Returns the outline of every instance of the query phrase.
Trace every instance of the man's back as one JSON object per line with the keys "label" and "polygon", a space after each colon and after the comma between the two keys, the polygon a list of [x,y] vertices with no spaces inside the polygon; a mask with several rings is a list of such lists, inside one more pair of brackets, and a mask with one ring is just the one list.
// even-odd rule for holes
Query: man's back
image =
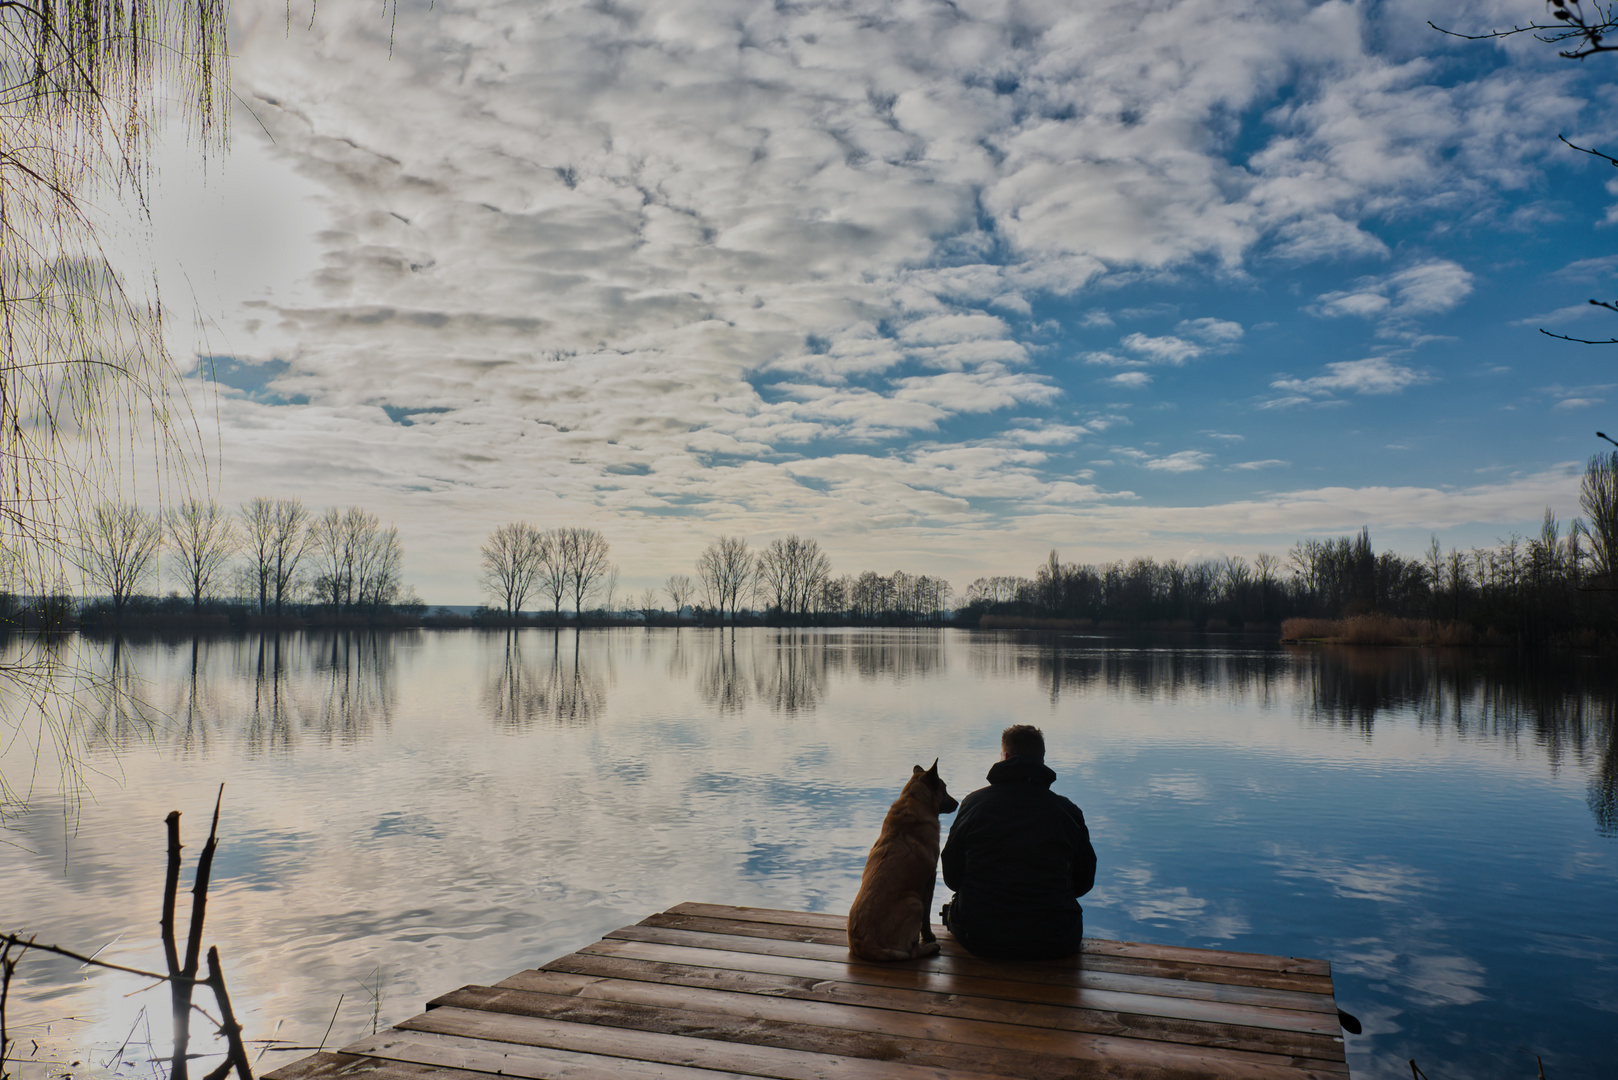
{"label": "man's back", "polygon": [[1009,958],[1032,958],[1068,955],[1077,950],[1082,936],[1082,909],[1076,900],[1093,886],[1096,859],[1082,812],[1068,799],[1048,790],[1056,774],[1033,757],[1012,757],[997,763],[989,772],[990,785],[963,798],[942,856],[944,882],[956,892],[947,921],[951,930],[976,954]]}

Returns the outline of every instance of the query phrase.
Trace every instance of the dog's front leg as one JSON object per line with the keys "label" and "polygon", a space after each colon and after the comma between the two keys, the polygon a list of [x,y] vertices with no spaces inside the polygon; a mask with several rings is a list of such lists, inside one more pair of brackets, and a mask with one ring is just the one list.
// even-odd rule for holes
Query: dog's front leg
{"label": "dog's front leg", "polygon": [[928,884],[923,897],[923,914],[920,931],[922,943],[933,943],[937,940],[931,926],[931,915],[933,894],[936,886],[936,882]]}

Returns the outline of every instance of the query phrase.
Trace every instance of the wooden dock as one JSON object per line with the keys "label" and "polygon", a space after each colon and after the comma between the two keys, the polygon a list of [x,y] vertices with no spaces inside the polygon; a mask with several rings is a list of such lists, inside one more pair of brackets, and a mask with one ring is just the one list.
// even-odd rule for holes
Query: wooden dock
{"label": "wooden dock", "polygon": [[685,902],[534,970],[524,970],[492,986],[466,986],[429,1002],[428,1011],[336,1052],[318,1053],[270,1073],[264,1080],[322,1080],[366,1074],[374,1080],[486,1080],[492,1075],[539,1080],[840,1080],[972,1080],[976,1078],[1250,1078],[1256,1080],[1348,1079],[1328,963],[1316,960],[1087,939],[1080,957],[1058,962],[1012,963],[976,959],[940,930],[943,954],[926,960],[884,964],[854,960],[846,949],[843,916]]}

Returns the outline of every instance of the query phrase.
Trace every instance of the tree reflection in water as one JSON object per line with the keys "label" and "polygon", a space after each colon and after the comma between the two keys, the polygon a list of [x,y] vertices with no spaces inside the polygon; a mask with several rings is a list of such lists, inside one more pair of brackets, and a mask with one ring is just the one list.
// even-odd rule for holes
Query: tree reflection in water
{"label": "tree reflection in water", "polygon": [[148,700],[148,685],[132,661],[132,650],[123,636],[116,634],[107,639],[100,666],[93,661],[82,676],[82,696],[92,703],[85,731],[85,750],[90,751],[101,749],[121,749],[150,739],[154,731],[154,720],[163,713]]}
{"label": "tree reflection in water", "polygon": [[[754,698],[776,711],[789,714],[812,711],[821,704],[833,679],[850,676],[898,681],[932,674],[945,666],[942,637],[935,631],[832,632],[788,629],[744,631],[740,636],[732,627],[692,633],[693,643],[677,645],[678,669],[682,674],[692,663],[687,654],[697,654],[697,690],[703,701],[723,713],[742,712]],[[677,670],[671,658],[671,676]]]}
{"label": "tree reflection in water", "polygon": [[585,725],[597,720],[607,708],[611,658],[588,657],[580,630],[565,631],[560,628],[529,632],[514,630],[506,631],[502,660],[484,680],[483,705],[496,724],[522,729],[541,721],[565,725]]}
{"label": "tree reflection in water", "polygon": [[385,728],[391,726],[395,704],[394,672],[397,648],[401,640],[400,633],[366,631],[333,631],[324,636],[329,639],[317,654],[316,671],[325,677],[324,691],[316,715],[315,731],[349,741],[365,736],[379,725]]}
{"label": "tree reflection in water", "polygon": [[1291,700],[1305,721],[1370,741],[1380,717],[1413,722],[1421,729],[1466,740],[1484,739],[1539,747],[1554,769],[1569,761],[1591,772],[1588,803],[1600,833],[1618,836],[1618,672],[1607,657],[1567,653],[1521,654],[1499,650],[1385,648],[1364,646],[1184,648],[1104,638],[1008,633],[983,637],[970,654],[976,673],[1001,677],[1036,677],[1054,701],[1066,694],[1100,687],[1153,700],[1168,700],[1216,689],[1224,696],[1250,698],[1261,707]]}
{"label": "tree reflection in water", "polygon": [[736,629],[718,628],[703,635],[698,650],[700,654],[697,688],[701,699],[722,713],[738,713],[746,708],[750,689],[742,661],[746,654],[745,650],[738,656]]}

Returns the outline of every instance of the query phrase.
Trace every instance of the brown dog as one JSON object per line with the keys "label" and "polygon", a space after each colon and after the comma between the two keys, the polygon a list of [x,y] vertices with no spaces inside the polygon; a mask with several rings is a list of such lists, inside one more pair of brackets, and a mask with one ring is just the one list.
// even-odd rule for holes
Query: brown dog
{"label": "brown dog", "polygon": [[906,960],[934,955],[940,951],[929,919],[936,879],[940,837],[939,814],[954,812],[958,805],[939,776],[936,760],[927,771],[918,766],[884,819],[879,837],[869,853],[859,890],[850,910],[847,923],[848,946],[855,955],[868,960]]}

